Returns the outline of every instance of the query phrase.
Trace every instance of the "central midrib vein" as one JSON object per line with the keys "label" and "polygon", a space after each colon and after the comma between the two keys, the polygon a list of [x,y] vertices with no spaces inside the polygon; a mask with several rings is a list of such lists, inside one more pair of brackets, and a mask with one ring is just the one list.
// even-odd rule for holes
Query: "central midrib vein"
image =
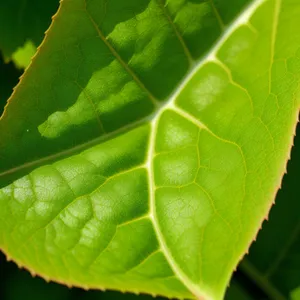
{"label": "central midrib vein", "polygon": [[204,289],[190,279],[176,262],[164,238],[157,220],[155,200],[155,188],[153,164],[153,158],[155,154],[155,140],[157,128],[160,117],[165,110],[172,109],[176,107],[175,101],[179,95],[193,76],[203,65],[209,61],[214,61],[216,58],[216,54],[223,44],[229,37],[235,29],[244,24],[248,23],[250,18],[253,14],[266,0],[258,0],[249,5],[245,10],[227,29],[223,35],[219,40],[212,48],[206,56],[199,61],[189,73],[170,98],[165,105],[162,106],[154,116],[151,122],[151,132],[149,140],[149,149],[147,159],[147,167],[149,180],[150,216],[161,248],[171,268],[178,278],[197,299],[202,299],[209,300],[213,298],[205,293]]}

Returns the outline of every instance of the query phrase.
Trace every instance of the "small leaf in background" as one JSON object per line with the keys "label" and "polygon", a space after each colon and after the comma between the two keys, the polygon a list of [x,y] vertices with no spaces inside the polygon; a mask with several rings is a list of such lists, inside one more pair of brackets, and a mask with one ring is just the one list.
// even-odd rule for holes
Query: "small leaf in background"
{"label": "small leaf in background", "polygon": [[296,289],[292,291],[291,296],[291,300],[299,300],[300,298],[300,287],[296,288]]}
{"label": "small leaf in background", "polygon": [[36,51],[36,47],[34,45],[31,41],[27,41],[24,45],[23,47],[20,47],[12,54],[11,59],[19,69],[25,69],[30,63],[32,58]]}

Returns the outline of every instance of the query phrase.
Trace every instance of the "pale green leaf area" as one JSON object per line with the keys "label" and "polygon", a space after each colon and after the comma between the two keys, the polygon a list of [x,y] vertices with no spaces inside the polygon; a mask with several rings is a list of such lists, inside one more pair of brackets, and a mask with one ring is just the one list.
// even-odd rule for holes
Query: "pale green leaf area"
{"label": "pale green leaf area", "polygon": [[291,297],[292,300],[299,300],[300,298],[300,287],[296,289],[292,292]]}
{"label": "pale green leaf area", "polygon": [[222,299],[233,271],[256,235],[273,202],[286,166],[299,113],[300,37],[300,2],[293,0],[232,1],[230,7],[226,1],[144,0],[64,0],[40,49],[9,101],[0,122],[0,207],[0,248],[19,264],[44,277],[58,282],[89,288],[103,288],[142,292],[178,298]]}
{"label": "pale green leaf area", "polygon": [[36,52],[36,47],[32,42],[28,40],[22,47],[20,47],[12,54],[11,59],[19,69],[25,69],[30,63],[33,56]]}

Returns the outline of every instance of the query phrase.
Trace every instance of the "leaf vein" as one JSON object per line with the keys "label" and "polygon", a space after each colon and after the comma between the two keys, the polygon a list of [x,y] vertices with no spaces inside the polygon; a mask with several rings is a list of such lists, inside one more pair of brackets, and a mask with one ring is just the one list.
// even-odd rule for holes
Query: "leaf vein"
{"label": "leaf vein", "polygon": [[102,31],[92,16],[89,12],[87,8],[87,5],[86,0],[84,0],[85,6],[85,10],[87,15],[95,29],[97,33],[100,38],[108,48],[113,55],[122,66],[133,79],[141,89],[142,90],[146,93],[149,99],[152,103],[154,107],[158,107],[160,106],[160,102],[158,100],[145,85],[139,78],[129,65],[122,58],[108,40],[104,35]]}
{"label": "leaf vein", "polygon": [[178,39],[178,40],[182,46],[182,47],[190,65],[192,65],[194,64],[194,60],[190,51],[182,35],[176,25],[172,19],[166,6],[165,4],[164,6],[163,0],[158,0],[158,3],[162,10],[165,16],[172,28],[175,33],[175,34]]}

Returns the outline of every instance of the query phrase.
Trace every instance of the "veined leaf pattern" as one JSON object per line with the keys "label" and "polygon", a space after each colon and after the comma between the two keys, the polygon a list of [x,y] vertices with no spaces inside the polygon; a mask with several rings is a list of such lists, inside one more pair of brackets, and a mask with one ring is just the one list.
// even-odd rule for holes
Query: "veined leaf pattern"
{"label": "veined leaf pattern", "polygon": [[255,236],[273,201],[286,165],[299,112],[299,53],[300,37],[296,30],[300,5],[292,0],[234,1],[231,8],[224,1],[146,0],[117,1],[91,0],[64,0],[40,49],[11,98],[0,123],[0,154],[2,158],[0,176],[0,248],[18,263],[51,280],[88,288],[104,288],[144,292],[180,298],[221,299],[234,269]]}

